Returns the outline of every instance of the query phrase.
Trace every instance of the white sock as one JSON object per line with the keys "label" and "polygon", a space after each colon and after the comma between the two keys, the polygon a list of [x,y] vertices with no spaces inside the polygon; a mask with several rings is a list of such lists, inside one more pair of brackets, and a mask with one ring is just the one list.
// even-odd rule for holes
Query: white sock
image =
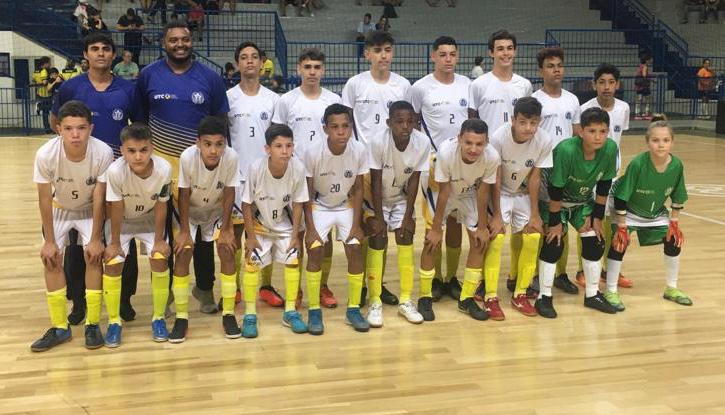
{"label": "white sock", "polygon": [[538,298],[541,299],[543,295],[551,297],[552,295],[552,288],[556,272],[556,263],[552,264],[539,259],[539,280],[540,290]]}
{"label": "white sock", "polygon": [[585,294],[586,297],[592,297],[596,295],[598,291],[599,286],[599,282],[601,271],[601,261],[591,261],[586,259],[582,259],[583,269],[585,276],[586,283]]}
{"label": "white sock", "polygon": [[664,255],[665,272],[666,278],[666,282],[668,287],[677,288],[677,282],[679,270],[679,255],[674,257]]}
{"label": "white sock", "polygon": [[607,268],[606,279],[607,291],[612,292],[617,292],[618,280],[619,275],[621,270],[622,261],[612,260],[614,259],[607,258]]}

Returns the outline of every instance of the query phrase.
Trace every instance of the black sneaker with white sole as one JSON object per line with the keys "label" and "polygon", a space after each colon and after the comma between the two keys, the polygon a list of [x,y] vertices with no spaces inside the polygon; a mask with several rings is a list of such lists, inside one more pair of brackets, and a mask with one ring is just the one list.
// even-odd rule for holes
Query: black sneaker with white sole
{"label": "black sneaker with white sole", "polygon": [[225,334],[225,337],[231,339],[238,338],[242,336],[242,332],[238,324],[234,315],[232,314],[227,314],[222,316],[222,321]]}
{"label": "black sneaker with white sole", "polygon": [[171,332],[169,333],[168,340],[171,343],[180,343],[185,341],[188,328],[188,319],[176,318]]}
{"label": "black sneaker with white sole", "polygon": [[574,294],[572,295],[578,294],[579,291],[578,286],[570,281],[567,274],[565,273],[559,275],[555,278],[553,283],[554,287],[558,288],[565,292],[569,294]]}
{"label": "black sneaker with white sole", "polygon": [[459,300],[458,305],[458,310],[463,313],[470,315],[473,319],[482,321],[488,319],[489,317],[488,313],[478,305],[473,297],[470,297],[463,300]]}
{"label": "black sneaker with white sole", "polygon": [[89,324],[85,326],[85,347],[88,349],[96,349],[102,347],[105,343],[103,335],[100,328],[98,324]]}
{"label": "black sneaker with white sole", "polygon": [[419,313],[423,316],[424,321],[435,321],[435,316],[432,305],[433,301],[432,297],[421,297],[418,301],[417,309]]}
{"label": "black sneaker with white sole", "polygon": [[539,315],[543,317],[552,319],[557,317],[557,313],[553,306],[553,297],[551,296],[542,295],[541,298],[537,299],[534,305],[536,310]]}
{"label": "black sneaker with white sole", "polygon": [[601,292],[597,291],[597,294],[591,297],[584,297],[584,306],[590,308],[595,309],[604,313],[611,314],[617,314],[617,309],[606,300],[604,296]]}

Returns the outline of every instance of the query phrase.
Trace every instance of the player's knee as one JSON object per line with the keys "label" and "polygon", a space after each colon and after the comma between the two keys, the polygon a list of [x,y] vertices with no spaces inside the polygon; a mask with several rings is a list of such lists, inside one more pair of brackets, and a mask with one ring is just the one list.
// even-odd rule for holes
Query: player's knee
{"label": "player's knee", "polygon": [[600,260],[603,254],[604,250],[604,241],[599,239],[595,236],[587,236],[581,238],[582,242],[582,258],[591,261],[596,261]]}
{"label": "player's knee", "polygon": [[104,270],[105,274],[109,275],[110,276],[120,276],[122,272],[124,265],[123,261],[120,263],[112,265],[106,265]]}
{"label": "player's knee", "polygon": [[387,244],[387,236],[380,235],[376,235],[369,238],[369,244],[370,248],[378,250],[381,250],[385,248]]}
{"label": "player's knee", "polygon": [[622,252],[616,251],[613,245],[611,245],[607,257],[609,259],[621,262],[626,252],[626,247]]}
{"label": "player's knee", "polygon": [[562,254],[564,247],[562,243],[557,243],[557,240],[547,241],[545,240],[543,244],[540,252],[539,259],[545,262],[552,264],[557,262],[560,258]]}
{"label": "player's knee", "polygon": [[152,271],[157,272],[163,272],[167,270],[168,270],[168,263],[166,259],[150,259],[150,264]]}
{"label": "player's knee", "polygon": [[411,245],[413,242],[413,235],[408,233],[401,235],[397,232],[396,231],[395,238],[396,244],[400,246],[401,245]]}
{"label": "player's knee", "polygon": [[673,257],[679,256],[681,252],[681,248],[676,245],[675,242],[675,238],[670,238],[670,240],[665,239],[664,242],[664,254],[668,256]]}

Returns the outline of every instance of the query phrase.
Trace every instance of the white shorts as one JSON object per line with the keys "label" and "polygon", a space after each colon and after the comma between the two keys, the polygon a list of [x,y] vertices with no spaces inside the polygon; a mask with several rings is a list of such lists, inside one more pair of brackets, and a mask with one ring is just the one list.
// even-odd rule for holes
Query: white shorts
{"label": "white shorts", "polygon": [[85,246],[90,242],[93,226],[92,210],[73,211],[54,207],[52,211],[53,229],[55,238],[55,242],[58,248],[61,249],[68,244],[68,234],[70,230],[75,229],[79,235],[79,243]]}
{"label": "white shorts", "polygon": [[448,201],[444,214],[444,218],[450,216],[455,217],[458,223],[464,226],[471,231],[475,231],[477,228],[478,220],[477,201],[475,197],[455,198],[451,197]]}
{"label": "white shorts", "polygon": [[511,225],[511,233],[516,233],[521,232],[528,223],[531,217],[531,208],[529,194],[513,195],[501,194],[500,203],[502,218],[505,225]]}
{"label": "white shorts", "polygon": [[[142,246],[146,253],[151,254],[155,241],[155,227],[153,214],[149,214],[150,218],[145,218],[141,220],[129,221],[123,221],[121,229],[120,240],[121,246],[124,256],[128,255],[130,241],[135,238]],[[106,241],[111,241],[111,221],[107,219],[104,229]]]}
{"label": "white shorts", "polygon": [[326,241],[333,228],[337,229],[336,233],[338,241],[344,242],[348,239],[353,223],[353,214],[354,212],[352,208],[342,208],[330,209],[318,204],[312,204],[312,216],[316,230],[322,241]]}
{"label": "white shorts", "polygon": [[295,265],[299,264],[298,251],[289,251],[291,236],[268,235],[256,234],[255,236],[261,247],[262,248],[253,254],[256,256],[255,260],[258,264],[260,268],[264,268],[274,262],[287,265]]}
{"label": "white shorts", "polygon": [[[383,203],[382,209],[383,211],[383,218],[387,224],[388,231],[392,232],[398,229],[402,226],[402,223],[407,206],[407,200],[401,200],[401,201],[390,203],[389,204]],[[365,218],[373,217],[375,214],[371,204],[366,201],[363,204],[363,213]]]}

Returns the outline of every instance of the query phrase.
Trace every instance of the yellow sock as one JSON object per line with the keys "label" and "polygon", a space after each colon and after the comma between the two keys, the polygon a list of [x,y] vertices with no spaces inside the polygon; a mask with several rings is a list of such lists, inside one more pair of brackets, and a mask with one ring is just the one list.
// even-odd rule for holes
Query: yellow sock
{"label": "yellow sock", "polygon": [[443,281],[445,282],[450,281],[443,275],[442,268],[442,250],[439,249],[435,254],[434,263],[435,276],[439,278]]}
{"label": "yellow sock", "polygon": [[380,297],[382,290],[382,276],[383,270],[384,250],[380,250],[369,247],[367,250],[366,263],[367,279],[368,295],[371,304],[382,304]]}
{"label": "yellow sock", "polygon": [[497,290],[500,271],[501,253],[504,240],[504,234],[497,234],[489,243],[485,254],[483,272],[485,283],[485,298],[488,299],[497,296]]}
{"label": "yellow sock", "polygon": [[284,270],[285,292],[285,311],[295,311],[295,305],[300,282],[300,273],[298,267],[289,267],[285,266]]}
{"label": "yellow sock", "polygon": [[256,314],[256,304],[258,284],[260,275],[260,271],[255,267],[247,266],[243,278],[243,294],[245,305],[245,314],[249,315]]}
{"label": "yellow sock", "polygon": [[51,291],[46,292],[46,298],[52,326],[56,328],[68,329],[68,326],[66,314],[66,286],[58,290],[50,292]]}
{"label": "yellow sock", "polygon": [[121,324],[120,313],[121,280],[120,276],[112,277],[104,273],[103,278],[103,299],[105,303],[108,316],[108,324]]}
{"label": "yellow sock", "polygon": [[348,308],[355,307],[359,307],[362,288],[363,280],[363,273],[355,274],[348,273]]}
{"label": "yellow sock", "polygon": [[523,234],[522,243],[522,247],[518,264],[519,267],[518,274],[514,296],[525,293],[528,286],[533,278],[536,268],[538,256],[539,243],[542,234],[536,233],[531,234]]}
{"label": "yellow sock", "polygon": [[222,273],[220,273],[221,286],[222,306],[222,315],[234,315],[236,287],[236,276]]}
{"label": "yellow sock", "polygon": [[308,309],[311,310],[320,308],[320,297],[321,275],[322,275],[321,271],[312,272],[310,271],[306,271],[307,295],[309,304]]}
{"label": "yellow sock", "polygon": [[461,252],[461,247],[452,247],[446,246],[446,281],[450,281],[456,274],[459,263]]}
{"label": "yellow sock", "polygon": [[606,216],[602,222],[603,233],[604,239],[604,254],[601,259],[602,267],[602,271],[606,272],[607,254],[611,245],[612,239],[612,230],[611,225],[609,220]]}
{"label": "yellow sock", "polygon": [[[562,237],[563,249],[562,254],[560,258],[557,262],[556,273],[557,276],[566,273],[566,269],[568,261],[569,248],[568,235],[563,235]],[[540,238],[540,241],[543,241],[543,238]]]}
{"label": "yellow sock", "polygon": [[480,269],[475,269],[466,267],[464,271],[464,281],[461,292],[461,296],[460,300],[464,300],[468,298],[473,297],[476,289],[481,278],[481,273]]}
{"label": "yellow sock", "polygon": [[521,232],[510,235],[510,258],[509,279],[516,279],[518,275],[518,264],[521,252],[522,246],[522,232]]}
{"label": "yellow sock", "polygon": [[168,270],[161,272],[152,271],[152,286],[153,308],[153,320],[163,319],[165,314],[165,309],[167,304],[169,292],[169,282],[170,278]]}
{"label": "yellow sock", "polygon": [[272,284],[272,280],[273,268],[272,264],[270,264],[262,269],[261,272],[261,285],[264,286],[271,286]]}
{"label": "yellow sock", "polygon": [[100,320],[101,309],[102,299],[102,290],[85,289],[85,296],[87,308],[86,317],[86,325],[90,325],[93,324],[98,325]]}
{"label": "yellow sock", "polygon": [[420,297],[432,297],[432,282],[436,272],[434,269],[428,270],[419,269],[420,285]]}
{"label": "yellow sock", "polygon": [[244,252],[243,249],[240,248],[235,251],[235,261],[236,279],[236,283],[237,289],[241,289],[241,282],[243,275],[243,266],[242,268]]}
{"label": "yellow sock", "polygon": [[328,257],[324,256],[322,260],[321,267],[321,284],[323,285],[327,285],[329,279],[332,262],[332,257]]}
{"label": "yellow sock", "polygon": [[176,318],[188,319],[189,284],[190,280],[189,275],[182,276],[174,275],[172,281],[172,291],[174,295],[174,301],[176,314]]}
{"label": "yellow sock", "polygon": [[583,269],[581,251],[582,253],[582,244],[580,235],[577,232],[577,249],[578,267],[577,271],[582,271]]}
{"label": "yellow sock", "polygon": [[410,300],[414,282],[414,268],[413,245],[398,245],[398,267],[400,278],[400,304]]}

